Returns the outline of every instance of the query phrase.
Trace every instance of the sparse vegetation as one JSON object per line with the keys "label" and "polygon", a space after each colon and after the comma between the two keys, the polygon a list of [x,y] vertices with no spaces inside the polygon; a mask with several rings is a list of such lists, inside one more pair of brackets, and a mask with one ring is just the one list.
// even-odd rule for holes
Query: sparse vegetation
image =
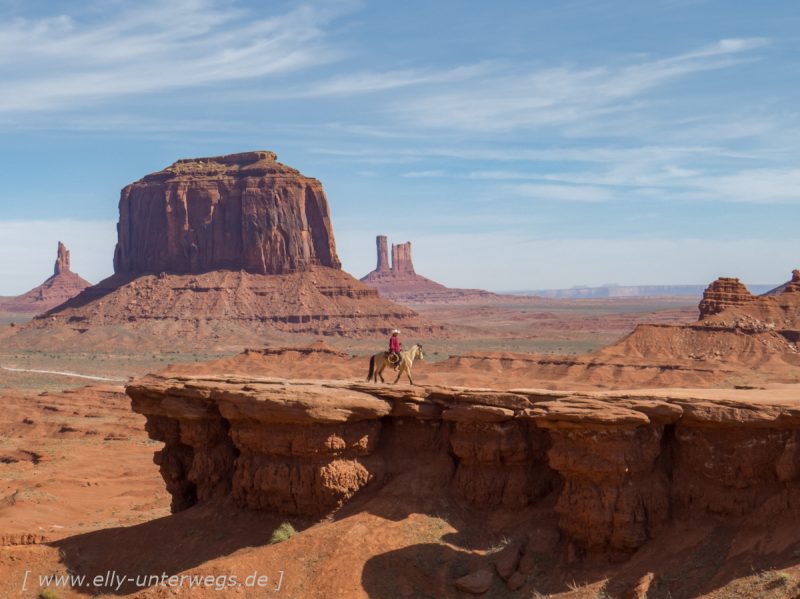
{"label": "sparse vegetation", "polygon": [[486,550],[486,554],[489,555],[500,552],[507,546],[512,542],[508,537],[503,537],[500,542],[490,547]]}
{"label": "sparse vegetation", "polygon": [[60,599],[60,596],[57,591],[51,588],[47,588],[40,592],[39,597],[41,599]]}
{"label": "sparse vegetation", "polygon": [[272,535],[270,540],[270,544],[276,544],[287,540],[294,536],[297,532],[290,522],[284,522],[274,531]]}

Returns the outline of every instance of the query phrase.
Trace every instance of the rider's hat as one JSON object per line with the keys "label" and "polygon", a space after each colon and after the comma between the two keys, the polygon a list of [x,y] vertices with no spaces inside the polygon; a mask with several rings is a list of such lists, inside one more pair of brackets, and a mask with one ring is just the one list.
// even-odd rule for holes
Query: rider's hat
{"label": "rider's hat", "polygon": [[398,329],[394,329],[392,332],[392,334],[400,334],[400,331]]}

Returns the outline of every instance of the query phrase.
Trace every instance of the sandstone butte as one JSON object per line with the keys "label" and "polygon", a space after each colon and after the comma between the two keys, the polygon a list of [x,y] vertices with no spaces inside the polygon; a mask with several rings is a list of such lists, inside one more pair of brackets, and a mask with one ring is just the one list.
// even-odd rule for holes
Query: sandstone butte
{"label": "sandstone butte", "polygon": [[377,254],[377,264],[375,269],[359,280],[373,288],[377,289],[381,296],[394,301],[409,303],[431,303],[479,300],[483,301],[497,299],[501,297],[511,300],[511,296],[501,296],[481,289],[464,289],[450,288],[416,273],[412,259],[411,242],[391,245],[391,264],[389,260],[388,238],[379,234],[376,238]]}
{"label": "sandstone butte", "polygon": [[40,285],[19,296],[0,301],[0,311],[33,314],[41,314],[58,306],[79,294],[92,284],[70,270],[70,252],[63,243],[59,241],[53,275],[47,279]]}
{"label": "sandstone butte", "polygon": [[[584,560],[610,559],[615,568],[605,589],[609,596],[642,597],[664,585],[702,588],[708,581],[689,572],[679,581],[658,578],[670,569],[705,568],[702,556],[685,553],[687,539],[722,552],[708,571],[716,574],[729,549],[713,540],[724,530],[730,545],[738,533],[751,555],[760,553],[747,532],[775,523],[785,528],[800,507],[800,416],[795,387],[770,391],[677,390],[577,393],[524,388],[501,391],[481,388],[381,386],[343,381],[293,380],[223,374],[198,376],[150,375],[127,386],[133,409],[146,417],[149,436],[165,444],[154,456],[172,499],[172,512],[228,501],[242,508],[317,522],[342,509],[351,517],[366,510],[394,519],[438,505],[464,505],[475,518],[504,525],[509,541],[501,554],[488,555],[460,579],[442,564],[435,579],[401,581],[391,569],[431,551],[429,545],[410,546],[401,556],[375,555],[364,567],[365,591],[381,597],[392,596],[369,571],[433,596],[451,596],[453,588],[479,594],[493,586],[524,587],[541,559],[577,571]],[[776,554],[791,550],[792,538],[769,540]],[[544,526],[549,520],[558,523],[553,531]],[[450,549],[449,561],[459,557]]]}
{"label": "sandstone butte", "polygon": [[21,329],[12,343],[30,346],[44,335],[50,347],[80,343],[99,347],[122,342],[141,346],[212,345],[219,347],[256,342],[278,332],[357,336],[384,334],[397,326],[417,335],[441,330],[426,323],[410,310],[380,297],[376,291],[343,272],[336,250],[328,203],[320,182],[276,161],[274,152],[256,151],[224,156],[181,160],[122,189],[119,205],[118,240],[113,259],[115,274]]}

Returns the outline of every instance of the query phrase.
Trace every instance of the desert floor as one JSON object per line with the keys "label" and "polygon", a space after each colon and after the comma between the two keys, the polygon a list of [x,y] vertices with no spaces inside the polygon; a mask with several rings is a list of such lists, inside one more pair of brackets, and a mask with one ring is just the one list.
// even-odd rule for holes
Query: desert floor
{"label": "desert floor", "polygon": [[[470,563],[502,550],[507,527],[500,516],[489,522],[445,493],[433,503],[405,504],[398,500],[405,490],[390,485],[375,496],[358,497],[333,518],[317,523],[295,520],[290,523],[303,533],[282,544],[268,544],[281,519],[224,505],[195,508],[170,516],[168,495],[152,454],[161,444],[148,439],[142,417],[132,412],[122,387],[129,378],[167,367],[190,369],[193,362],[212,359],[225,360],[239,351],[201,351],[195,353],[137,352],[131,347],[114,353],[5,351],[0,346],[0,582],[0,597],[37,597],[48,587],[55,597],[111,596],[290,597],[451,597],[448,580],[460,572],[469,572]],[[481,351],[581,353],[597,349],[631,331],[637,323],[688,323],[696,318],[695,301],[682,299],[542,301],[413,307],[424,315],[457,331],[458,338],[425,341],[429,359],[417,368],[421,376],[452,354]],[[605,597],[612,565],[592,562],[567,572],[551,565],[547,552],[557,531],[553,519],[540,519],[541,550],[530,565],[542,597]],[[714,558],[722,545],[746,541],[746,532],[724,534],[702,527],[671,532],[673,545],[686,544],[686,551],[673,552],[663,574],[684,579],[687,593],[698,591],[720,569]],[[706,597],[795,597],[800,573],[790,556],[782,555],[778,570],[767,564],[736,565],[737,571],[723,573],[728,581]],[[127,575],[181,573],[246,576],[256,572],[269,578],[268,586],[217,589],[158,588],[129,579],[119,586],[85,579],[69,588],[41,576],[79,574],[104,577],[110,572]],[[381,341],[325,338],[327,346],[362,356],[380,349]],[[664,557],[647,551],[628,567],[631,577]],[[775,547],[782,547],[780,537],[797,523],[775,522]],[[305,376],[331,376],[322,364],[309,364]],[[18,316],[2,315],[4,328],[21,321]],[[485,596],[508,597],[504,586]],[[296,338],[296,345],[312,344],[316,338]],[[470,384],[462,375],[457,384]]]}

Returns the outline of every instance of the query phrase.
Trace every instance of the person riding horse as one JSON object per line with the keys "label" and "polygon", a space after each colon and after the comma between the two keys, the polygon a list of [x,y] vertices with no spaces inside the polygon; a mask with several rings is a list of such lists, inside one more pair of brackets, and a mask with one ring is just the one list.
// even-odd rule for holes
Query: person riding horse
{"label": "person riding horse", "polygon": [[389,351],[387,355],[389,362],[393,365],[395,370],[399,370],[401,355],[400,357],[401,345],[399,338],[400,330],[394,329],[389,340]]}

